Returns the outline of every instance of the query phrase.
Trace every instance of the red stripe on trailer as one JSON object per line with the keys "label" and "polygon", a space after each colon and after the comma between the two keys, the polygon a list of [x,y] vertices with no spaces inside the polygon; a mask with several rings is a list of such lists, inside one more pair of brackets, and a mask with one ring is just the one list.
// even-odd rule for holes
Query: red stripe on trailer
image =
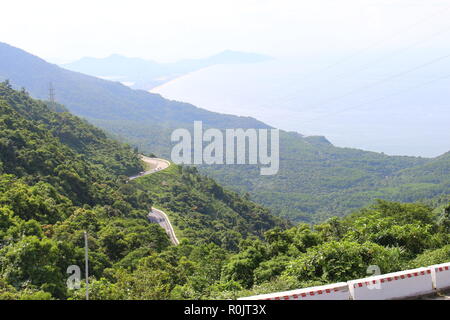
{"label": "red stripe on trailer", "polygon": [[[332,293],[332,290],[335,292],[339,292],[339,289],[337,288],[333,288],[333,289],[328,289],[315,291],[305,292],[307,293],[294,294],[290,296],[286,296],[269,298],[263,299],[264,300],[290,300],[291,298],[295,299],[299,299],[300,297],[304,298],[308,296],[322,295],[323,294],[328,293]],[[361,284],[360,284],[361,286],[363,285]]]}

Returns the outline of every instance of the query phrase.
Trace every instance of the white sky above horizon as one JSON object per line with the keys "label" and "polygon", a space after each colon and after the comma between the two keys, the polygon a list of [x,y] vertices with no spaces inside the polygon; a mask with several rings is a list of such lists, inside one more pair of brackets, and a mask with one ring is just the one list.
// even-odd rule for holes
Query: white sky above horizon
{"label": "white sky above horizon", "polygon": [[[363,48],[397,33],[402,35],[385,43],[384,47],[397,46],[403,42],[408,43],[419,34],[427,35],[448,25],[450,0],[318,0],[310,1],[288,0],[166,0],[162,1],[68,0],[63,1],[47,0],[34,1],[16,0],[1,3],[0,41],[20,48],[54,63],[70,62],[84,56],[105,57],[113,53],[165,62],[188,58],[205,57],[227,49],[267,54],[275,57],[307,55],[325,53],[331,55]],[[427,47],[439,50],[450,49],[450,43],[438,39],[428,42]],[[434,17],[413,28],[406,28],[430,16]]]}

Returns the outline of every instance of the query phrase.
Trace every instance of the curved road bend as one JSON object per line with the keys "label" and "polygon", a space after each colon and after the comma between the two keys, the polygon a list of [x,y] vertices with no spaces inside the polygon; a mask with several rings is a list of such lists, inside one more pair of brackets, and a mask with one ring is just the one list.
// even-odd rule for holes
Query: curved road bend
{"label": "curved road bend", "polygon": [[[168,234],[170,239],[173,244],[178,245],[179,242],[176,236],[173,228],[167,215],[162,211],[152,207],[150,213],[149,211],[148,218],[150,222],[158,223],[161,227],[165,229],[167,234]],[[147,156],[141,156],[141,159],[145,162],[150,165],[151,169],[147,171],[142,172],[137,175],[130,177],[129,180],[133,180],[137,178],[157,172],[165,169],[170,166],[170,162],[164,159],[145,157]]]}
{"label": "curved road bend", "polygon": [[129,180],[133,180],[137,178],[157,172],[165,169],[169,167],[170,166],[170,162],[164,159],[145,157],[147,156],[141,156],[142,161],[150,165],[151,169],[147,171],[142,172],[137,175],[130,177],[129,176]]}
{"label": "curved road bend", "polygon": [[152,210],[148,213],[148,218],[151,222],[155,222],[165,229],[170,238],[171,242],[176,245],[178,245],[179,241],[176,236],[173,228],[167,215],[162,211],[152,207]]}

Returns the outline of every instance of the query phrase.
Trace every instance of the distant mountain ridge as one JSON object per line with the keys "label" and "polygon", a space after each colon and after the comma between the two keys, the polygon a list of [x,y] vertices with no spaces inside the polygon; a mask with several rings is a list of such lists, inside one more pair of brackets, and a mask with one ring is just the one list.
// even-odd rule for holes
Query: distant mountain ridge
{"label": "distant mountain ridge", "polygon": [[271,57],[254,53],[248,53],[229,50],[224,51],[209,57],[201,59],[186,59],[171,63],[160,63],[150,60],[139,58],[126,57],[118,54],[114,54],[104,58],[84,57],[74,62],[60,65],[62,67],[72,71],[80,72],[105,79],[122,82],[135,89],[149,90],[184,74],[217,64],[239,64],[256,63],[272,59]]}
{"label": "distant mountain ridge", "polygon": [[133,121],[151,120],[154,127],[159,123],[164,123],[164,127],[178,127],[181,123],[192,122],[196,120],[203,120],[207,125],[222,128],[230,126],[248,128],[268,128],[269,126],[253,118],[215,113],[199,108],[187,103],[172,101],[163,98],[159,95],[140,90],[133,90],[119,83],[100,79],[95,77],[67,70],[49,63],[38,57],[4,43],[0,43],[0,79],[10,80],[11,84],[17,88],[24,87],[37,99],[48,99],[49,93],[49,83],[53,84],[56,94],[56,100],[67,107],[71,112],[93,120],[109,120],[113,121],[127,119]]}

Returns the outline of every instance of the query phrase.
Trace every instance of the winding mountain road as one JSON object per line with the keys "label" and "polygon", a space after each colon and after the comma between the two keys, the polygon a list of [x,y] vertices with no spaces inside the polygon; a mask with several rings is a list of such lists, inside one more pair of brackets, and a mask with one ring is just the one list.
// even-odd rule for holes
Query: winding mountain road
{"label": "winding mountain road", "polygon": [[148,215],[148,219],[152,222],[158,223],[160,226],[164,228],[169,236],[172,243],[176,245],[180,244],[179,243],[173,228],[167,215],[162,211],[152,207],[152,209],[149,213]]}
{"label": "winding mountain road", "polygon": [[[176,236],[175,232],[166,213],[153,207],[152,207],[150,212],[148,214],[148,218],[150,222],[158,223],[161,227],[165,229],[171,241],[174,245],[178,245],[179,241]],[[142,155],[141,157],[142,161],[143,161],[149,165],[150,169],[135,176],[129,177],[129,180],[133,180],[153,173],[158,172],[167,168],[170,166],[170,162],[164,159],[154,158],[147,157]]]}
{"label": "winding mountain road", "polygon": [[156,158],[152,158],[145,156],[141,155],[141,159],[150,166],[150,170],[145,171],[140,173],[137,175],[130,177],[129,176],[129,180],[133,180],[137,178],[157,172],[165,169],[169,167],[170,166],[170,162],[164,159]]}

